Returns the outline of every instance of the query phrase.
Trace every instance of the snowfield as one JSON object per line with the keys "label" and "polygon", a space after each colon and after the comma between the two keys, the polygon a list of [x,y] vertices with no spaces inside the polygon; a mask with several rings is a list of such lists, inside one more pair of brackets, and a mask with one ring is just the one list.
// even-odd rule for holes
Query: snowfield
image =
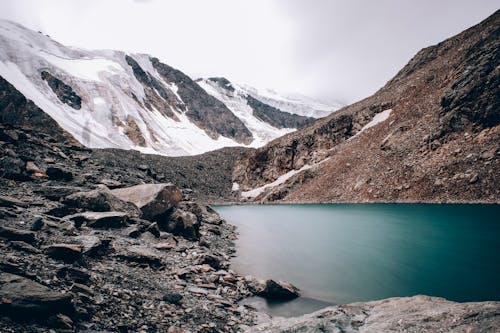
{"label": "snowfield", "polygon": [[[185,115],[186,110],[181,110],[174,106],[170,106],[173,113],[178,119],[173,119],[150,107],[146,107],[146,94],[144,86],[136,78],[132,69],[126,61],[124,52],[107,50],[99,51],[90,51],[61,45],[47,36],[28,29],[16,23],[0,19],[0,75],[9,82],[26,97],[57,121],[60,126],[71,134],[84,145],[93,148],[110,148],[133,149],[146,153],[174,156],[198,154],[228,146],[259,147],[278,137],[295,130],[291,128],[278,129],[254,117],[252,110],[246,103],[245,97],[248,92],[240,88],[231,96],[204,80],[198,83],[203,89],[226,105],[229,110],[244,123],[253,135],[253,141],[245,146],[228,137],[220,136],[215,139],[207,134],[204,129],[197,126]],[[81,108],[77,110],[62,102],[41,76],[41,71],[47,71],[70,87],[81,99]],[[175,82],[169,82],[158,73],[152,64],[148,54],[129,54],[143,70],[154,78],[179,101],[179,105],[185,105],[178,93],[178,87]],[[134,133],[142,140],[131,140],[131,121]],[[164,99],[154,90],[155,97],[166,103],[172,103]]]}

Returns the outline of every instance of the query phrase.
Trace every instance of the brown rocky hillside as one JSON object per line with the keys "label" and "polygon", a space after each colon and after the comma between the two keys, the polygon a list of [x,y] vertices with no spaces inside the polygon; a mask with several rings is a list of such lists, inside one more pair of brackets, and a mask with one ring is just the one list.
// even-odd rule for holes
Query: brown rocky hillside
{"label": "brown rocky hillside", "polygon": [[[500,88],[500,10],[483,22],[449,39],[420,51],[399,73],[374,95],[349,106],[298,131],[275,140],[264,147],[247,153],[235,166],[233,178],[243,192],[271,183],[283,174],[309,166],[314,166],[297,174],[283,184],[269,188],[258,196],[248,200],[299,202],[361,202],[366,201],[425,202],[500,202]],[[362,128],[378,114],[390,109],[387,119],[361,132]]]}

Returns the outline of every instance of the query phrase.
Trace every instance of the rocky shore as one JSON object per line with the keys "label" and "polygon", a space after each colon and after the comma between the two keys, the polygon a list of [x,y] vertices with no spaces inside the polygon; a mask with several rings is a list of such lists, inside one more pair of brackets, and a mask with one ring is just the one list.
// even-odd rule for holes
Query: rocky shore
{"label": "rocky shore", "polygon": [[295,318],[277,319],[251,328],[245,333],[305,333],[324,332],[328,333],[345,332],[387,332],[429,333],[440,332],[456,333],[463,332],[498,332],[500,325],[500,302],[462,303],[451,302],[441,298],[425,296],[414,296],[416,297],[391,298],[379,301],[351,304],[329,307],[310,314]]}

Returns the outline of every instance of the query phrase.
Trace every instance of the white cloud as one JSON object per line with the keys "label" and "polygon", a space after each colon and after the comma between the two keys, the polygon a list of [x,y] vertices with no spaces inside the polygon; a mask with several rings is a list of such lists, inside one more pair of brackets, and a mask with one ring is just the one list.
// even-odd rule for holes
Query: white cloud
{"label": "white cloud", "polygon": [[225,76],[232,80],[260,87],[270,87],[278,90],[303,93],[318,97],[337,99],[349,102],[362,98],[375,91],[396,73],[418,49],[450,36],[483,19],[497,8],[498,0],[483,0],[480,6],[473,0],[412,1],[408,0],[344,0],[210,0],[26,0],[2,0],[2,17],[17,21],[35,30],[41,30],[62,43],[93,49],[107,48],[151,54],[193,76]]}

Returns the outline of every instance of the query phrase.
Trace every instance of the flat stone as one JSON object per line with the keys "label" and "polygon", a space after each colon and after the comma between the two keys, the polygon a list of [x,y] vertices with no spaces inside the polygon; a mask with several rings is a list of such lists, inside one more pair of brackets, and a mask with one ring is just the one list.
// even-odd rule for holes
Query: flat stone
{"label": "flat stone", "polygon": [[72,244],[53,244],[44,248],[45,253],[50,257],[54,259],[61,260],[70,263],[76,261],[82,257],[82,247],[78,245]]}
{"label": "flat stone", "polygon": [[16,206],[24,208],[27,208],[29,205],[29,203],[25,202],[15,198],[8,196],[0,196],[0,206],[7,207],[11,207]]}
{"label": "flat stone", "polygon": [[36,235],[36,233],[32,231],[25,230],[13,228],[2,226],[0,226],[0,237],[3,238],[14,241],[22,241],[27,243],[32,244],[37,242]]}
{"label": "flat stone", "polygon": [[161,258],[161,256],[148,247],[142,246],[130,246],[124,251],[117,254],[118,257],[128,261],[137,263],[142,264],[146,264],[153,267],[159,267],[163,265]]}
{"label": "flat stone", "polygon": [[18,250],[30,253],[37,254],[41,253],[42,252],[38,249],[27,243],[23,241],[11,241],[10,244],[13,248]]}
{"label": "flat stone", "polygon": [[101,239],[94,235],[82,235],[71,238],[75,241],[82,245],[82,254],[91,257],[98,257],[104,255],[109,251],[111,240],[109,239]]}
{"label": "flat stone", "polygon": [[78,187],[68,186],[44,186],[39,189],[36,190],[37,193],[41,195],[50,200],[58,201],[59,200],[74,193],[76,193],[82,191],[82,189]]}
{"label": "flat stone", "polygon": [[48,316],[59,313],[73,313],[73,306],[71,302],[71,295],[54,291],[40,284],[20,276],[8,273],[0,273],[0,314],[8,316],[16,320],[37,319],[44,319]]}
{"label": "flat stone", "polygon": [[106,188],[101,188],[86,192],[80,192],[74,193],[64,198],[63,202],[66,206],[80,208],[92,212],[104,212],[117,211],[126,213],[131,216],[138,216],[140,212],[135,205],[121,200],[112,194],[110,190]]}
{"label": "flat stone", "polygon": [[121,212],[112,211],[110,212],[85,212],[68,216],[67,219],[72,220],[76,222],[85,222],[88,227],[96,229],[104,229],[119,228],[123,227],[127,225],[128,217],[127,213]]}

